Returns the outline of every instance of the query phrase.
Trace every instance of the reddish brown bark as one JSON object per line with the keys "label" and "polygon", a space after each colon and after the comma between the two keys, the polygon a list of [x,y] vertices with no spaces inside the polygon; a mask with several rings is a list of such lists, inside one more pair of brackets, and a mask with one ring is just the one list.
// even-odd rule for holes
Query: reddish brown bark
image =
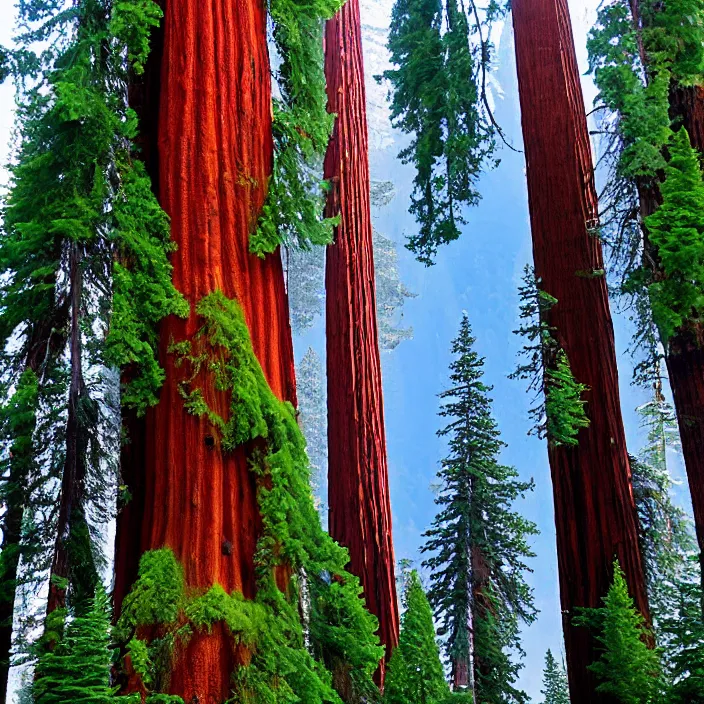
{"label": "reddish brown bark", "polygon": [[[327,249],[326,296],[329,469],[329,523],[331,536],[350,550],[351,571],[360,577],[369,610],[379,618],[379,633],[388,658],[398,642],[399,628],[383,408],[383,400],[376,314],[366,111],[359,0],[348,0],[336,16],[327,22],[325,36],[325,64],[329,111],[338,115],[325,161],[324,174],[331,183],[328,205],[328,216],[341,215],[341,221],[335,232],[335,242]],[[384,666],[382,662],[378,677],[383,684]]]}
{"label": "reddish brown bark", "polygon": [[566,0],[513,0],[513,16],[536,277],[540,279],[545,290],[559,301],[550,312],[550,325],[555,326],[558,341],[567,354],[576,379],[590,388],[584,395],[591,427],[581,430],[577,448],[553,447],[549,451],[554,493],[559,575],[568,671],[572,704],[594,704],[608,700],[595,691],[595,679],[586,667],[597,658],[590,632],[572,625],[576,607],[597,607],[611,584],[613,559],[619,558],[636,605],[648,619],[648,605],[638,540],[630,471],[620,407],[613,329],[608,301],[600,240],[588,232],[597,222],[597,198],[594,185],[591,150],[567,4]]}
{"label": "reddish brown bark", "polygon": [[[158,141],[159,199],[171,219],[172,237],[179,248],[173,257],[174,283],[193,307],[206,295],[218,289],[241,304],[256,354],[276,396],[295,402],[292,343],[281,262],[277,253],[262,260],[248,253],[248,237],[256,225],[272,165],[271,90],[266,37],[266,18],[264,0],[168,0],[164,7],[164,35],[158,115]],[[239,590],[251,598],[255,590],[253,557],[260,524],[253,479],[244,449],[224,454],[208,422],[187,414],[177,388],[184,372],[167,351],[171,340],[191,339],[200,325],[193,311],[189,320],[168,319],[163,323],[160,352],[167,378],[158,405],[147,414],[144,508],[141,542],[142,551],[169,546],[183,565],[188,586],[206,589],[217,582],[228,591]],[[186,651],[178,654],[169,689],[187,702],[221,702],[228,698],[236,653],[223,628],[214,628],[212,634],[193,634]],[[204,375],[194,382],[203,389],[205,400],[215,412],[228,417],[229,398],[213,389],[212,379]]]}

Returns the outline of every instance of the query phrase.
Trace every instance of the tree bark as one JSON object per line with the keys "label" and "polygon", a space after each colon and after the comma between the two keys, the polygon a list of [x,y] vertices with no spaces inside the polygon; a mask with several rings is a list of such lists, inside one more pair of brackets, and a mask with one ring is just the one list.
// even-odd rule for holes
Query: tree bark
{"label": "tree bark", "polygon": [[70,580],[74,607],[79,613],[93,596],[98,577],[94,562],[85,509],[85,495],[88,461],[89,432],[98,430],[89,428],[92,401],[89,396],[83,374],[82,316],[83,304],[83,257],[82,246],[78,243],[71,243],[69,258],[70,322],[69,346],[70,370],[65,456],[59,500],[59,509],[55,542],[50,573],[47,614],[66,606],[67,584]]}
{"label": "tree bark", "polygon": [[[330,535],[350,550],[351,571],[360,577],[368,608],[379,620],[379,634],[388,659],[398,643],[399,627],[383,406],[382,384],[376,315],[368,153],[368,142],[359,0],[348,0],[335,17],[327,22],[325,34],[325,65],[329,111],[338,115],[324,165],[324,174],[331,184],[327,208],[327,216],[341,215],[340,225],[336,228],[334,244],[328,247],[326,265],[326,296],[329,474],[329,517]],[[385,666],[382,662],[376,679],[383,685]]]}
{"label": "tree bark", "polygon": [[556,328],[557,341],[567,354],[575,377],[590,388],[585,394],[590,427],[580,431],[576,447],[550,447],[549,454],[554,494],[560,588],[570,689],[572,704],[607,702],[607,698],[595,691],[595,677],[586,667],[598,657],[589,630],[572,626],[576,607],[598,607],[611,584],[613,559],[618,558],[624,570],[634,602],[647,620],[649,613],[643,568],[638,547],[636,518],[628,456],[620,407],[616,358],[600,240],[589,231],[597,224],[597,200],[583,98],[566,0],[513,0],[513,16],[536,277],[544,290],[559,300],[549,313],[549,324]]}
{"label": "tree bark", "polygon": [[[192,306],[189,320],[169,318],[162,325],[160,355],[167,375],[158,405],[147,413],[145,443],[144,509],[141,538],[142,551],[168,546],[182,563],[188,587],[206,589],[217,583],[229,592],[239,590],[249,599],[255,595],[254,552],[260,529],[255,483],[244,448],[225,454],[208,421],[186,413],[177,387],[184,373],[168,350],[171,341],[190,340],[200,327],[194,308],[205,295],[217,290],[240,303],[251,334],[253,346],[270,386],[278,397],[296,403],[292,344],[282,266],[278,253],[261,260],[248,252],[249,237],[257,222],[272,166],[271,87],[266,35],[266,14],[264,0],[168,0],[164,5],[164,36],[157,123],[158,127],[157,154],[160,203],[171,218],[172,236],[178,248],[173,257],[174,283]],[[170,691],[188,702],[222,702],[230,695],[230,679],[235,666],[235,648],[224,628],[214,627],[211,634],[195,632],[184,652],[178,652],[170,680]],[[223,417],[229,416],[229,397],[216,390],[205,374],[196,380],[209,406]]]}

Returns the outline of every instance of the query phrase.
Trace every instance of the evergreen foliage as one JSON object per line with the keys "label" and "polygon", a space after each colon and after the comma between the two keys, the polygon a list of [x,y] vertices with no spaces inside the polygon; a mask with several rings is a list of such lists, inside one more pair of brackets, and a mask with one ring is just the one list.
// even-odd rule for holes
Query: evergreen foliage
{"label": "evergreen foliage", "polygon": [[[11,171],[11,189],[3,212],[4,226],[0,247],[0,266],[5,275],[0,293],[0,338],[5,346],[13,334],[24,333],[24,343],[19,352],[26,354],[33,323],[50,319],[58,330],[68,314],[70,292],[66,290],[66,248],[80,249],[85,308],[100,319],[107,334],[104,357],[93,361],[130,369],[132,379],[124,401],[141,412],[154,403],[164,377],[157,362],[155,325],[168,314],[186,315],[186,304],[173,287],[167,254],[171,251],[167,219],[157,203],[142,164],[133,158],[130,145],[137,133],[136,117],[126,104],[127,65],[122,55],[130,54],[137,70],[145,59],[147,35],[162,13],[152,0],[124,0],[113,7],[107,0],[82,0],[70,13],[46,20],[54,32],[60,29],[74,36],[65,48],[50,55],[49,65],[38,84],[26,94],[20,113],[22,140],[17,160]],[[31,20],[33,2],[24,11]],[[90,335],[88,318],[83,335]]]}
{"label": "evergreen foliage", "polygon": [[[67,622],[63,636],[52,648],[47,648],[39,655],[32,691],[34,704],[107,704],[116,700],[115,690],[110,683],[111,650],[110,641],[110,621],[108,600],[103,588],[99,587],[86,616],[76,616]],[[125,704],[139,702],[139,695],[118,698]]]}
{"label": "evergreen foliage", "polygon": [[664,644],[664,663],[667,670],[669,688],[667,694],[667,704],[687,704],[704,700],[704,622],[702,618],[702,586],[699,559],[695,556],[691,556],[682,571],[682,575],[671,590],[671,601],[673,608],[659,623],[659,638]]}
{"label": "evergreen foliage", "polygon": [[318,173],[334,123],[334,116],[327,113],[322,38],[323,21],[332,17],[342,4],[340,0],[269,0],[269,11],[274,24],[273,39],[281,58],[281,63],[276,76],[282,97],[274,99],[273,113],[274,167],[268,186],[267,198],[262,210],[256,232],[250,237],[250,250],[262,258],[283,244],[308,248],[312,245],[324,245],[331,242],[335,218],[322,218],[326,185],[320,179]]}
{"label": "evergreen foliage", "polygon": [[679,449],[679,437],[676,418],[670,406],[664,399],[660,390],[656,389],[654,399],[638,409],[642,427],[647,430],[647,443],[637,458],[631,458],[633,492],[639,519],[639,541],[643,559],[651,612],[657,629],[655,634],[660,643],[660,624],[662,620],[675,614],[677,610],[673,592],[685,574],[689,555],[695,551],[696,545],[689,520],[683,510],[674,504],[671,496],[672,482],[668,467],[667,452]]}
{"label": "evergreen foliage", "polygon": [[665,170],[665,178],[660,187],[662,203],[655,213],[645,219],[644,223],[648,230],[650,242],[657,248],[662,274],[650,283],[648,287],[654,320],[658,326],[663,341],[667,342],[678,328],[682,327],[687,321],[699,321],[704,300],[704,185],[698,153],[692,147],[686,130],[682,128],[673,135],[668,144],[670,158]]}
{"label": "evergreen foliage", "polygon": [[449,699],[449,688],[445,680],[434,628],[432,610],[423,589],[417,571],[412,571],[408,578],[404,595],[405,610],[401,618],[401,630],[399,644],[392,656],[387,671],[383,702],[387,704],[445,704]]}
{"label": "evergreen foliage", "polygon": [[532,432],[547,438],[550,446],[577,445],[579,429],[589,427],[589,420],[584,409],[586,402],[581,398],[589,388],[575,379],[566,354],[557,341],[557,330],[548,323],[549,311],[558,301],[542,289],[531,268],[527,266],[524,273],[523,284],[518,290],[521,302],[519,318],[522,322],[515,334],[523,335],[527,342],[520,354],[526,361],[520,364],[509,378],[529,381],[528,389],[536,394],[537,404],[529,411],[534,423]]}
{"label": "evergreen foliage", "polygon": [[[440,509],[429,531],[423,550],[431,555],[425,562],[431,573],[430,601],[440,624],[439,633],[444,639],[445,652],[454,670],[459,663],[474,663],[474,690],[477,702],[526,702],[528,697],[514,686],[521,666],[510,658],[513,651],[521,653],[518,630],[520,622],[532,623],[536,613],[531,590],[525,581],[524,573],[529,570],[526,559],[534,556],[527,543],[527,537],[537,534],[537,527],[512,510],[512,503],[533,488],[533,482],[519,482],[516,469],[500,464],[499,455],[504,444],[492,414],[490,388],[482,381],[484,360],[474,350],[475,339],[465,314],[457,338],[452,344],[451,386],[439,396],[445,402],[439,414],[449,422],[438,434],[448,440],[450,455],[443,461],[439,476],[442,488],[436,502]],[[467,624],[472,623],[473,638]]]}
{"label": "evergreen foliage", "polygon": [[[602,160],[610,171],[604,194],[605,229],[613,251],[613,259],[621,278],[621,292],[631,298],[637,330],[634,344],[648,357],[636,371],[636,380],[650,383],[652,377],[641,372],[657,368],[660,354],[651,329],[656,326],[666,353],[668,342],[676,332],[686,330],[699,322],[700,261],[702,257],[697,209],[701,207],[702,193],[700,164],[683,128],[672,122],[670,99],[680,89],[701,83],[704,78],[704,11],[699,3],[688,0],[671,0],[665,3],[653,1],[610,0],[602,5],[588,42],[590,68],[599,91],[598,104],[602,118],[601,132],[605,135]],[[641,212],[654,214],[641,219]]]}
{"label": "evergreen foliage", "polygon": [[[383,653],[376,635],[377,620],[365,610],[359,580],[344,570],[349,555],[322,531],[311,494],[309,466],[303,437],[290,404],[279,401],[269,387],[255,355],[240,306],[217,291],[201,300],[196,309],[203,326],[191,341],[175,341],[172,347],[186,373],[181,389],[187,411],[209,419],[224,452],[259,439],[264,449],[252,457],[252,469],[257,477],[257,497],[263,526],[255,557],[258,590],[254,602],[245,601],[238,594],[227,595],[216,586],[193,604],[191,594],[184,597],[172,558],[147,553],[143,558],[143,569],[132,594],[144,596],[128,597],[119,626],[123,643],[135,637],[143,615],[159,618],[161,638],[168,643],[167,654],[178,639],[188,639],[192,627],[204,628],[214,621],[225,621],[235,637],[250,646],[252,662],[237,669],[234,678],[233,703],[280,702],[340,703],[339,695],[333,690],[331,673],[344,666],[355,696],[373,700],[378,694],[371,678]],[[217,390],[231,393],[230,417],[224,418],[208,407],[197,383],[203,383],[202,370]],[[280,592],[274,576],[277,568],[292,569],[292,588],[286,593]],[[299,607],[299,598],[310,602],[310,621],[304,628]],[[150,650],[162,648],[160,642],[147,643],[147,660],[156,661]],[[163,582],[175,585],[166,595],[153,587]],[[150,677],[164,688],[168,685],[154,672]],[[166,581],[160,576],[165,568],[170,577]],[[305,646],[309,636],[312,650]]]}
{"label": "evergreen foliage", "polygon": [[379,342],[379,349],[389,351],[393,350],[403,341],[413,338],[413,329],[401,327],[397,319],[403,315],[401,311],[406,299],[414,297],[416,294],[410,292],[401,279],[398,267],[398,255],[396,246],[393,241],[381,234],[378,230],[373,229],[373,240],[376,293],[376,306]]}
{"label": "evergreen foliage", "polygon": [[[22,522],[20,543],[33,546],[31,563],[24,549],[21,580],[36,583],[52,562],[51,549],[55,545],[53,591],[62,594],[67,588],[74,607],[92,597],[102,563],[98,523],[109,520],[119,444],[119,374],[125,381],[121,403],[143,414],[156,400],[164,376],[157,359],[157,324],[168,314],[187,314],[186,303],[172,285],[168,220],[158,205],[142,163],[136,160],[131,144],[137,133],[136,115],[126,105],[129,72],[141,72],[148,52],[150,31],[159,21],[162,12],[152,0],[80,0],[69,5],[51,0],[29,0],[18,5],[22,33],[9,61],[17,80],[19,145],[10,170],[10,189],[3,202],[0,236],[0,346],[3,356],[3,379],[8,388],[21,388],[30,373],[37,379],[31,407],[21,412],[35,417],[30,441],[22,441],[20,409],[11,403],[4,411],[3,441],[8,449],[23,447],[24,491],[4,498]],[[3,589],[11,603],[18,578],[4,563]],[[60,484],[60,511],[51,511]],[[19,453],[10,469],[18,472]],[[18,623],[15,632],[32,626]]]}
{"label": "evergreen foliage", "polygon": [[647,629],[643,618],[634,605],[622,570],[617,560],[614,564],[614,576],[612,585],[603,600],[603,606],[595,609],[586,609],[575,619],[578,625],[591,625],[596,628],[595,637],[600,646],[601,654],[598,660],[589,666],[600,682],[596,690],[611,697],[622,704],[649,704],[661,701],[660,663],[658,653],[647,646],[646,639],[652,636]]}
{"label": "evergreen foliage", "polygon": [[403,162],[413,164],[416,172],[410,212],[415,215],[419,228],[418,234],[410,237],[407,246],[423,264],[431,265],[440,245],[457,239],[464,221],[462,206],[477,204],[480,197],[477,187],[478,176],[486,164],[491,164],[495,145],[495,131],[486,96],[486,73],[492,49],[488,35],[491,25],[503,12],[498,3],[493,1],[488,6],[482,19],[473,0],[468,4],[473,17],[470,24],[464,5],[456,0],[395,0],[388,46],[395,69],[386,71],[383,77],[391,83],[392,119],[396,127],[413,136],[412,143],[399,154]]}
{"label": "evergreen foliage", "polygon": [[544,689],[540,691],[544,696],[543,704],[570,704],[567,676],[565,670],[555,659],[549,649],[546,654],[543,678],[543,685]]}

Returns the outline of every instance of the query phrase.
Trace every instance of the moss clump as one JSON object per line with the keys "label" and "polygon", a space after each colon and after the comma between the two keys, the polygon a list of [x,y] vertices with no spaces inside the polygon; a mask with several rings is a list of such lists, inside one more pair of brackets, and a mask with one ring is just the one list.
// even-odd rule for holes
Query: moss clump
{"label": "moss clump", "polygon": [[[193,629],[208,629],[215,623],[224,623],[232,634],[234,643],[243,643],[251,653],[251,661],[234,672],[232,703],[259,704],[302,701],[307,704],[343,702],[333,688],[332,670],[345,669],[356,698],[374,702],[380,696],[371,678],[384,652],[376,635],[377,620],[365,610],[360,581],[344,569],[350,556],[322,530],[310,487],[310,471],[303,438],[292,405],[279,400],[270,388],[253,350],[241,307],[218,291],[204,298],[195,309],[203,322],[192,342],[176,341],[170,346],[186,376],[180,387],[187,411],[210,420],[225,452],[257,439],[263,441],[251,455],[251,469],[258,476],[257,497],[263,526],[255,557],[258,592],[254,601],[247,601],[240,594],[229,595],[217,584],[204,594],[189,595],[183,587],[183,574],[173,555],[164,550],[145,554],[138,582],[126,602],[128,631],[149,623],[171,624],[167,632],[192,634]],[[210,409],[197,382],[203,378],[201,372],[207,372],[216,391],[230,393],[231,403],[227,418]],[[285,565],[292,574],[286,593],[279,590],[274,575],[275,567]],[[302,622],[299,602],[310,603],[310,621]],[[166,573],[169,589],[155,588]]]}
{"label": "moss clump", "polygon": [[134,634],[138,627],[176,624],[185,603],[185,581],[182,567],[170,549],[161,549],[145,553],[141,558],[137,580],[124,601],[121,615],[117,625],[117,636],[124,639]]}

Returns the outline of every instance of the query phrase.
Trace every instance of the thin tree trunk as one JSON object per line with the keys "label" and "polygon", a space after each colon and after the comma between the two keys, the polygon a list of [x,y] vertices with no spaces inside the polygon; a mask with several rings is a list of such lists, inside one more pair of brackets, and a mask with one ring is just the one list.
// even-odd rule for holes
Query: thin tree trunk
{"label": "thin tree trunk", "polygon": [[600,240],[589,230],[597,224],[597,198],[594,185],[592,159],[580,81],[566,0],[513,0],[513,15],[536,276],[545,290],[559,301],[550,311],[549,323],[556,328],[557,341],[567,354],[576,379],[590,387],[585,396],[590,426],[579,433],[577,447],[550,447],[549,454],[553,483],[563,624],[572,704],[597,704],[608,700],[596,691],[595,677],[586,667],[598,657],[589,630],[572,625],[576,607],[598,607],[611,584],[613,559],[618,557],[638,609],[649,619],[645,580],[640,554],[630,470],[620,406],[615,349]]}
{"label": "thin tree trunk", "polygon": [[[381,373],[376,314],[367,128],[359,0],[348,0],[335,17],[327,22],[325,36],[325,65],[329,111],[338,115],[325,161],[324,175],[331,183],[327,209],[328,216],[341,215],[340,225],[336,228],[334,245],[328,246],[326,272],[326,308],[329,463],[329,523],[331,536],[350,550],[351,571],[361,579],[368,608],[379,620],[379,634],[388,659],[398,643],[399,627],[384,421]],[[382,662],[377,678],[382,686],[385,666]]]}
{"label": "thin tree trunk", "polygon": [[69,258],[69,280],[71,313],[69,345],[70,357],[70,373],[65,457],[60,496],[56,539],[51,567],[47,613],[66,606],[66,584],[71,579],[71,590],[75,598],[75,605],[80,609],[93,594],[97,579],[84,505],[87,470],[88,432],[88,409],[90,402],[83,375],[81,318],[83,287],[82,258],[81,244],[72,242]]}
{"label": "thin tree trunk", "polygon": [[[255,483],[244,448],[225,454],[208,421],[187,413],[177,387],[185,374],[168,351],[171,340],[191,340],[200,327],[194,308],[204,296],[218,290],[241,303],[255,351],[274,394],[295,403],[292,341],[282,267],[278,253],[263,260],[249,253],[249,237],[256,225],[272,166],[271,88],[266,36],[266,17],[264,0],[168,0],[164,6],[164,38],[158,113],[158,143],[149,145],[158,162],[160,203],[171,218],[172,237],[178,248],[172,257],[175,284],[192,306],[189,320],[170,318],[162,324],[160,354],[167,375],[158,406],[147,413],[144,507],[140,550],[170,547],[183,565],[187,586],[204,590],[217,583],[228,592],[239,590],[250,599],[255,593],[254,553],[260,529]],[[235,664],[235,648],[224,627],[217,624],[210,633],[194,633],[184,651],[178,651],[170,678],[170,691],[188,702],[222,702],[230,696],[230,680]],[[211,380],[202,374],[196,381],[210,407],[225,418],[229,415],[229,395],[216,391]]]}

